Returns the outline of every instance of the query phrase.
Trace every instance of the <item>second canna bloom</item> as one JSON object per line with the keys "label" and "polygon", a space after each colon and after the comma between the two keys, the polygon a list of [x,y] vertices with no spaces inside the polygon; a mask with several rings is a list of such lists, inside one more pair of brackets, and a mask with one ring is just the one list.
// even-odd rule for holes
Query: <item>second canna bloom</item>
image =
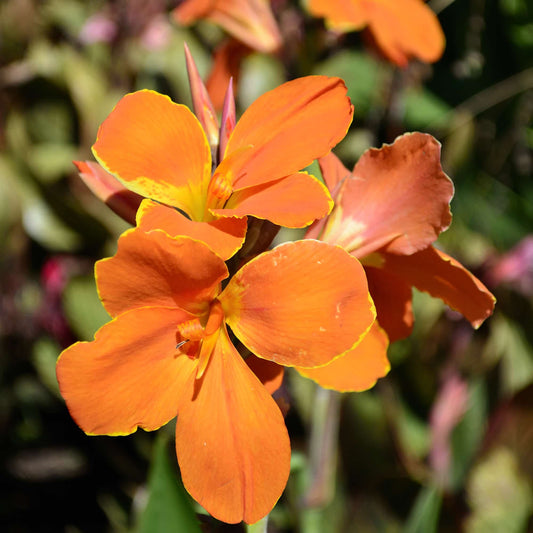
{"label": "second canna bloom", "polygon": [[374,323],[375,312],[361,264],[341,248],[312,240],[284,244],[249,261],[230,279],[223,290],[221,284],[229,275],[225,262],[205,244],[187,237],[171,237],[161,230],[143,232],[138,228],[127,231],[119,240],[116,256],[97,262],[96,275],[100,300],[113,319],[96,333],[94,341],[76,343],[61,354],[56,368],[60,389],[74,420],[88,434],[126,435],[140,427],[152,431],[176,417],[176,450],[184,485],[193,497],[215,517],[229,523],[258,521],[272,509],[284,489],[290,470],[290,444],[282,413],[270,394],[275,387],[260,372],[266,365],[246,364],[231,339],[235,338],[276,372],[283,366],[314,367],[328,363],[356,345]]}

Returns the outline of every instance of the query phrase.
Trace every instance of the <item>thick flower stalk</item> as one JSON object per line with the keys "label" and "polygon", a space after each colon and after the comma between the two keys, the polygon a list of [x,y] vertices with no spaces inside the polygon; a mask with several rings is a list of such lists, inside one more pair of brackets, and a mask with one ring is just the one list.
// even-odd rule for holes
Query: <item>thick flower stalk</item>
{"label": "thick flower stalk", "polygon": [[[145,198],[137,214],[137,224],[145,230],[163,228],[171,235],[188,235],[207,243],[224,259],[231,257],[242,245],[246,232],[248,214],[287,227],[304,227],[329,213],[333,204],[327,188],[313,176],[299,171],[317,158],[325,155],[345,136],[352,119],[353,107],[346,95],[346,88],[341,79],[322,76],[311,76],[288,82],[258,98],[237,121],[230,85],[220,126],[192,60],[188,54],[190,76],[196,117],[186,106],[174,103],[168,97],[149,90],[143,90],[124,96],[100,127],[93,152],[103,170],[96,170],[88,162],[77,164],[84,181],[100,184],[92,187],[112,205],[129,198],[124,192],[125,187],[138,200]],[[119,181],[116,187],[109,186],[107,198],[101,190],[102,171]]]}
{"label": "thick flower stalk", "polygon": [[[93,342],[78,342],[64,351],[57,362],[59,387],[74,420],[88,434],[126,435],[140,428],[155,430],[176,416],[176,450],[184,484],[190,494],[216,518],[231,523],[242,521],[254,523],[270,511],[282,493],[289,475],[290,443],[283,416],[269,393],[279,385],[278,365],[312,367],[328,364],[358,343],[375,322],[375,312],[361,264],[341,248],[313,240],[286,243],[247,262],[221,290],[221,282],[229,276],[225,262],[205,244],[187,237],[171,237],[161,230],[143,231],[138,228],[129,230],[119,238],[117,255],[98,262],[95,269],[100,300],[113,319],[98,331]],[[245,361],[232,342],[228,326],[239,341],[255,355]]]}
{"label": "thick flower stalk", "polygon": [[335,206],[329,217],[317,222],[308,230],[306,237],[339,245],[362,262],[377,311],[377,321],[363,342],[341,359],[321,368],[301,370],[303,374],[316,380],[323,386],[340,390],[360,390],[371,385],[388,370],[386,362],[387,337],[391,342],[408,336],[411,332],[414,320],[412,309],[412,287],[438,298],[460,313],[476,328],[492,313],[496,299],[483,283],[453,258],[433,246],[440,232],[448,228],[451,221],[450,203],[454,190],[452,182],[442,170],[440,160],[440,145],[430,134],[412,133],[401,136],[392,144],[364,152],[351,173],[332,152],[319,160],[324,179],[335,201]]}
{"label": "thick flower stalk", "polygon": [[410,58],[416,58],[429,63],[437,61],[442,55],[445,45],[445,39],[444,34],[436,16],[423,0],[309,0],[308,7],[310,13],[317,17],[324,17],[328,27],[337,31],[346,32],[368,28],[379,50],[392,62],[402,67],[406,66]]}

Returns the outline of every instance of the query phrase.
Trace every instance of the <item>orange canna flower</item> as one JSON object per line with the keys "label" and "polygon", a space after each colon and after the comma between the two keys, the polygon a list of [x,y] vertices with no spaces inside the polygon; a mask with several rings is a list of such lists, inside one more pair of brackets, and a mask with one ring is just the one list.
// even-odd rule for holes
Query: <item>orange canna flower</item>
{"label": "orange canna flower", "polygon": [[[325,367],[300,371],[324,386],[341,390],[360,390],[371,385],[388,371],[386,364],[387,335],[391,342],[406,337],[411,333],[414,320],[412,310],[412,287],[441,299],[452,308],[458,311],[477,329],[492,313],[496,299],[483,284],[457,261],[432,245],[441,231],[446,230],[451,221],[450,202],[453,195],[453,184],[443,171],[440,162],[440,144],[430,135],[419,133],[401,135],[393,144],[366,151],[350,173],[332,152],[319,160],[322,173],[335,201],[335,206],[329,217],[314,224],[305,236],[339,245],[362,262],[368,279],[369,289],[377,310],[377,323],[362,343],[342,358]],[[372,361],[373,367],[365,366],[365,361]]]}
{"label": "orange canna flower", "polygon": [[[326,153],[345,136],[354,112],[341,79],[322,76],[311,76],[286,83],[258,98],[245,112],[235,125],[231,90],[219,134],[217,120],[201,81],[195,92],[198,120],[186,106],[173,103],[168,97],[149,90],[143,90],[124,96],[100,127],[92,152],[105,171],[118,179],[124,187],[145,198],[137,213],[137,224],[145,230],[163,228],[171,235],[188,235],[207,243],[224,259],[231,257],[243,244],[249,214],[288,227],[304,227],[329,213],[333,204],[327,188],[316,178],[299,170]],[[193,85],[200,79],[192,75]]]}
{"label": "orange canna flower", "polygon": [[315,17],[324,17],[329,28],[343,32],[358,30],[368,27],[378,47],[389,60],[402,67],[406,66],[410,58],[414,57],[426,62],[435,62],[441,57],[445,46],[445,38],[441,27],[435,14],[422,0],[309,0],[309,10]]}
{"label": "orange canna flower", "polygon": [[[138,429],[155,430],[177,415],[176,450],[184,485],[193,497],[216,518],[226,522],[256,522],[272,509],[284,489],[290,469],[290,443],[282,414],[270,394],[279,384],[277,365],[322,366],[349,349],[362,338],[375,320],[375,312],[361,264],[339,247],[312,240],[286,243],[245,263],[221,291],[221,282],[229,275],[224,261],[203,243],[187,237],[171,237],[161,230],[143,231],[135,227],[121,235],[116,255],[98,262],[95,269],[100,299],[113,319],[98,331],[93,342],[78,342],[62,352],[56,366],[60,390],[75,421],[87,434],[127,435]],[[230,340],[227,327],[255,355],[248,366]]]}
{"label": "orange canna flower", "polygon": [[281,37],[268,0],[184,0],[172,13],[177,22],[183,25],[190,25],[200,19],[205,19],[217,24],[238,40],[255,50],[262,52],[269,53],[276,51],[281,46]]}

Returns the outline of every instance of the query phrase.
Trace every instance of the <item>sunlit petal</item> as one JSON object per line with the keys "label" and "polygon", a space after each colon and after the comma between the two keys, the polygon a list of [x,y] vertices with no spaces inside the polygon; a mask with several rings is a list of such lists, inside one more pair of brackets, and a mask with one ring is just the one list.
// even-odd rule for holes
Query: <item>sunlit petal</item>
{"label": "sunlit petal", "polygon": [[346,94],[346,87],[341,79],[322,76],[309,76],[288,82],[261,96],[245,111],[235,128],[226,148],[226,155],[244,147],[253,146],[247,158],[239,161],[239,166],[233,169],[235,174],[234,189],[239,189],[264,183],[292,174],[304,168],[317,158],[325,155],[344,137],[352,120],[353,108]]}
{"label": "sunlit petal", "polygon": [[224,218],[209,222],[196,222],[189,219],[176,210],[146,199],[141,205],[138,215],[138,228],[144,231],[155,229],[162,229],[172,237],[185,236],[204,242],[218,255],[225,261],[234,255],[244,242],[247,226],[246,218]]}
{"label": "sunlit petal", "polygon": [[135,308],[150,306],[177,306],[193,313],[206,311],[212,299],[218,290],[218,285],[228,274],[225,264],[209,247],[202,243],[186,237],[172,238],[162,231],[158,230],[146,233],[138,229],[131,229],[119,238],[117,253],[113,257],[98,261],[95,268],[99,295],[107,311],[113,316]]}
{"label": "sunlit petal", "polygon": [[101,328],[97,333],[93,342],[79,342],[62,352],[57,364],[57,377],[62,395],[74,420],[88,434],[122,435],[132,433],[139,427],[149,430],[155,430],[176,416],[179,397],[197,363],[176,349],[176,325],[191,316],[183,310],[165,308],[142,308],[121,315]]}
{"label": "sunlit petal", "polygon": [[206,192],[211,173],[211,161],[210,148],[205,135],[197,119],[186,106],[173,103],[168,97],[150,90],[142,90],[123,97],[100,127],[96,142],[93,146],[94,155],[106,170],[115,176],[131,190],[143,196],[180,208],[197,220],[201,220],[204,212]]}
{"label": "sunlit petal", "polygon": [[390,254],[383,254],[385,261],[384,268],[393,272],[418,289],[443,300],[447,305],[461,313],[476,328],[480,326],[486,318],[492,314],[495,302],[495,298],[481,282],[455,259],[433,247],[428,248],[410,256],[405,256]]}
{"label": "sunlit petal", "polygon": [[339,247],[312,240],[307,240],[283,244],[251,260],[234,275],[219,298],[226,313],[226,320],[237,337],[256,355],[283,365],[311,367],[324,365],[355,345],[368,330],[374,321],[375,310],[369,294],[364,270],[359,262]]}
{"label": "sunlit petal", "polygon": [[226,332],[222,331],[203,377],[199,380],[191,378],[187,387],[187,393],[181,397],[176,428],[176,448],[184,485],[194,498],[217,519],[230,523],[245,522],[254,523],[271,511],[283,491],[289,474],[290,456],[290,443],[282,415],[274,400],[249,368],[230,342]]}
{"label": "sunlit petal", "polygon": [[369,332],[357,346],[327,365],[319,368],[296,368],[301,374],[315,381],[323,387],[343,392],[367,390],[373,386],[379,378],[384,377],[390,369],[390,364],[387,357],[388,339],[386,334],[375,321]]}

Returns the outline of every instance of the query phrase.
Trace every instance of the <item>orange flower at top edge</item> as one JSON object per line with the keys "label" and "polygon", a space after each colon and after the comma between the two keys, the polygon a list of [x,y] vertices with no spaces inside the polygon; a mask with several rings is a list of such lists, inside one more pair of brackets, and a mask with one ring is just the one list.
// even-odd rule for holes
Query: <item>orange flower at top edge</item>
{"label": "orange flower at top edge", "polygon": [[[149,90],[143,90],[124,96],[100,127],[93,152],[102,167],[131,191],[145,198],[137,214],[137,223],[146,230],[163,228],[171,235],[187,235],[205,242],[219,253],[224,260],[230,257],[241,247],[246,231],[246,216],[250,215],[289,227],[304,227],[329,213],[333,204],[327,189],[318,179],[299,170],[326,153],[345,136],[352,119],[353,108],[346,94],[346,88],[341,79],[322,76],[310,76],[286,83],[258,98],[245,112],[236,124],[224,120],[221,129],[220,163],[213,169],[213,155],[217,153],[210,127],[209,140],[199,121],[186,106],[173,103],[168,97]],[[165,206],[176,207],[188,216],[183,216],[179,211]]]}
{"label": "orange flower at top edge", "polygon": [[[247,262],[221,290],[221,282],[229,275],[225,262],[206,245],[187,237],[172,238],[159,229],[145,232],[136,227],[120,236],[116,256],[97,262],[96,273],[100,299],[113,319],[96,333],[94,342],[79,342],[62,352],[56,367],[60,390],[75,421],[88,434],[126,435],[138,429],[155,430],[177,415],[176,450],[183,481],[190,494],[215,517],[230,524],[242,521],[252,524],[270,512],[284,489],[290,470],[290,442],[281,411],[270,395],[271,371],[262,384],[239,354],[228,336],[227,327],[256,356],[283,366],[322,366],[360,342],[376,318],[362,265],[341,248],[313,240],[286,243]],[[254,371],[261,375],[261,365],[254,365]]]}
{"label": "orange flower at top edge", "polygon": [[368,27],[380,49],[389,60],[402,67],[406,66],[410,58],[414,57],[426,62],[435,62],[441,57],[445,46],[445,38],[441,27],[435,14],[422,0],[309,0],[309,10],[315,17],[324,17],[329,28],[344,32],[359,30]]}
{"label": "orange flower at top edge", "polygon": [[273,52],[281,46],[281,38],[279,30],[270,7],[270,0],[184,0],[172,13],[177,22],[183,25],[189,25],[203,18],[221,26],[231,35],[254,50],[269,53]]}
{"label": "orange flower at top edge", "polygon": [[[438,298],[462,314],[476,329],[493,311],[496,299],[485,286],[456,260],[432,246],[441,231],[446,230],[451,221],[450,202],[453,195],[453,184],[443,171],[440,162],[440,145],[430,134],[412,133],[401,136],[391,145],[385,145],[380,149],[371,149],[364,153],[351,173],[332,152],[319,160],[323,175],[335,201],[335,206],[330,216],[314,224],[305,236],[339,245],[361,261],[365,269],[371,294],[377,308],[377,323],[371,333],[352,353],[353,372],[361,372],[359,367],[368,353],[360,353],[368,343],[380,341],[386,351],[386,335],[392,341],[407,337],[411,332],[414,320],[412,312],[412,287]],[[346,356],[338,360],[345,366],[337,371],[337,360],[328,367],[301,372],[330,388],[349,389],[348,381],[350,358]],[[374,375],[369,371],[367,381],[370,385],[381,375]]]}

